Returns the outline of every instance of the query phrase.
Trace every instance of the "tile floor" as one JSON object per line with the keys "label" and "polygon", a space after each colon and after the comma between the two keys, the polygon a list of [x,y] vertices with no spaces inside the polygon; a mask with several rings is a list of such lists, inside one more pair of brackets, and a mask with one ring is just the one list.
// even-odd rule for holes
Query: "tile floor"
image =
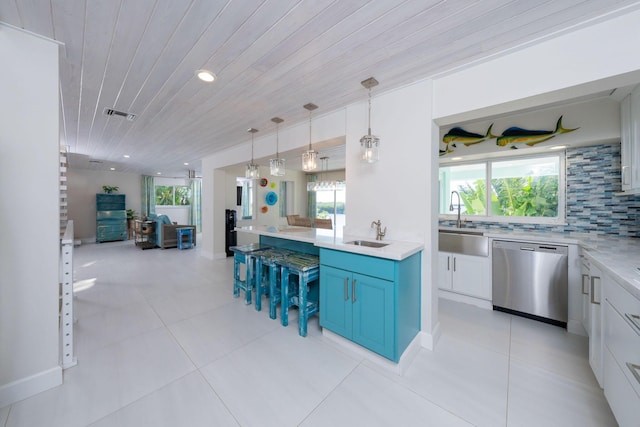
{"label": "tile floor", "polygon": [[569,334],[559,328],[463,304],[440,300],[440,317],[443,333],[435,352],[422,350],[402,377],[392,374],[322,337],[317,318],[312,319],[307,338],[298,337],[295,318],[286,329],[268,318],[268,309],[259,313],[231,295],[232,259],[211,261],[199,256],[198,250],[140,250],[130,242],[82,245],[75,250],[76,310],[76,350],[78,365],[64,372],[64,385],[0,409],[0,426],[65,426],[413,426],[613,426],[617,425],[588,365],[588,344],[585,338]]}

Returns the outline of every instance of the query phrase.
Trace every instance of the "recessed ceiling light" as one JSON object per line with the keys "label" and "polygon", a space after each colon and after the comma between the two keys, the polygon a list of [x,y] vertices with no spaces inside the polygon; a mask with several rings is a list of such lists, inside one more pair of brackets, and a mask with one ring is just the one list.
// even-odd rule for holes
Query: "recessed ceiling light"
{"label": "recessed ceiling light", "polygon": [[112,171],[115,171],[115,168],[114,167],[110,167],[111,172]]}
{"label": "recessed ceiling light", "polygon": [[126,158],[130,158],[130,155],[126,154],[124,154],[123,157]]}
{"label": "recessed ceiling light", "polygon": [[451,160],[460,160],[463,158],[461,157],[452,157]]}
{"label": "recessed ceiling light", "polygon": [[552,150],[561,150],[567,148],[567,146],[565,145],[556,145],[558,146],[553,146],[548,149]]}
{"label": "recessed ceiling light", "polygon": [[182,163],[186,166],[187,166],[190,164],[187,162]]}
{"label": "recessed ceiling light", "polygon": [[196,71],[196,74],[199,79],[205,82],[212,82],[216,79],[216,75],[211,72],[207,70],[202,69]]}
{"label": "recessed ceiling light", "polygon": [[155,173],[158,175],[159,175],[163,174],[160,172]]}

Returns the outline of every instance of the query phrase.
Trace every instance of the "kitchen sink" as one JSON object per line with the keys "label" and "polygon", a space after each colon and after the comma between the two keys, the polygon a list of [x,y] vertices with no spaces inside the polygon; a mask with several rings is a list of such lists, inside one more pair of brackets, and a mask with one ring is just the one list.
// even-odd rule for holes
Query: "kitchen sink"
{"label": "kitchen sink", "polygon": [[446,252],[477,256],[482,256],[487,257],[489,254],[489,241],[488,237],[483,236],[481,231],[463,230],[439,230],[439,251]]}
{"label": "kitchen sink", "polygon": [[375,248],[379,248],[384,247],[388,245],[388,243],[374,242],[362,240],[354,240],[356,241],[344,242],[347,244],[352,244],[352,245],[368,247]]}

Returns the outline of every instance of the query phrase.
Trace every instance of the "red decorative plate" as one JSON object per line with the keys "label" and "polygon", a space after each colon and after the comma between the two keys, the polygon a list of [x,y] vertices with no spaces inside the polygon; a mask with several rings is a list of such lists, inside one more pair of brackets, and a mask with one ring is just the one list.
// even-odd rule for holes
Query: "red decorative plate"
{"label": "red decorative plate", "polygon": [[261,178],[260,181],[260,186],[262,187],[266,187],[268,183],[268,180],[265,178]]}

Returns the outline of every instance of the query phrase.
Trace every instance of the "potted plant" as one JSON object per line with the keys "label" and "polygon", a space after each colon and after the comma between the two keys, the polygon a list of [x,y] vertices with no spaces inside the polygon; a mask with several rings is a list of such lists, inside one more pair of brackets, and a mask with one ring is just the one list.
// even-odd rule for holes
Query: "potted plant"
{"label": "potted plant", "polygon": [[111,193],[116,192],[120,189],[119,188],[118,186],[109,186],[103,185],[102,188],[105,194],[113,194]]}
{"label": "potted plant", "polygon": [[128,235],[128,237],[130,240],[134,230],[134,223],[133,221],[136,215],[136,211],[132,209],[126,209],[127,225]]}

